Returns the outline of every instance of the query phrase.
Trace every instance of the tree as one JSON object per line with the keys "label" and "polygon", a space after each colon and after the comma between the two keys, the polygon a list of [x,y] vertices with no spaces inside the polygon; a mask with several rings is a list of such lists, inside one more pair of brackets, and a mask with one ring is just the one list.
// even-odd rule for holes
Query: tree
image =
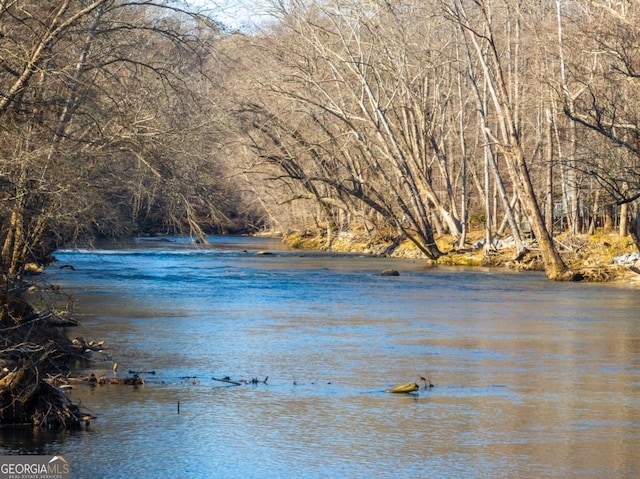
{"label": "tree", "polygon": [[125,233],[146,222],[164,222],[166,228],[185,225],[191,234],[204,235],[201,224],[227,224],[218,206],[227,194],[216,179],[222,168],[210,162],[210,150],[219,137],[215,106],[196,96],[206,90],[205,58],[209,63],[212,43],[221,35],[219,25],[207,18],[181,10],[169,2],[56,0],[51,2],[23,1],[0,3],[0,284],[0,357],[15,370],[0,379],[0,423],[30,422],[37,427],[63,427],[79,425],[79,410],[42,378],[64,366],[71,353],[67,338],[52,321],[55,311],[37,311],[24,299],[26,266],[30,261],[43,262],[60,245],[80,235]]}
{"label": "tree", "polygon": [[226,194],[215,173],[221,169],[211,164],[211,147],[219,137],[215,106],[196,95],[210,79],[205,73],[205,61],[211,62],[212,43],[220,34],[220,26],[206,18],[176,8],[170,3],[95,1],[90,3],[60,1],[56,2],[6,2],[1,12],[3,33],[1,49],[3,68],[0,78],[0,121],[3,127],[0,136],[2,191],[2,266],[6,279],[18,278],[25,263],[45,257],[58,245],[80,233],[121,234],[144,224],[175,230],[184,226],[193,233],[203,237],[202,224],[230,225],[220,207]]}
{"label": "tree", "polygon": [[[475,55],[481,70],[481,76],[486,83],[496,125],[496,131],[487,131],[492,143],[496,145],[506,162],[515,191],[522,204],[541,251],[547,278],[554,280],[565,279],[571,276],[556,249],[551,233],[547,230],[544,218],[536,195],[524,145],[525,138],[519,121],[520,95],[518,84],[513,83],[519,76],[519,57],[520,33],[518,12],[503,14],[500,18],[508,22],[511,18],[515,19],[515,26],[507,25],[506,32],[515,29],[516,35],[511,40],[516,47],[511,56],[504,55],[505,48],[498,44],[498,38],[495,32],[498,19],[494,15],[494,1],[475,0],[468,6],[460,0],[456,0],[445,6],[446,14],[461,28],[462,40]],[[508,9],[510,4],[495,3]],[[516,9],[520,2],[515,2]]]}
{"label": "tree", "polygon": [[[459,100],[458,75],[452,63],[454,53],[445,49],[449,38],[443,19],[424,14],[424,3],[329,2],[308,4],[294,3],[280,9],[282,25],[277,31],[278,43],[267,39],[261,47],[274,59],[273,67],[283,74],[279,78],[261,77],[258,86],[260,99],[251,101],[247,111],[258,112],[264,120],[250,126],[281,152],[271,156],[265,143],[258,155],[286,173],[276,178],[299,183],[315,198],[327,204],[330,197],[333,206],[338,198],[342,208],[363,207],[372,210],[401,235],[410,238],[430,258],[435,259],[442,254],[435,244],[434,231],[449,232],[456,238],[461,235],[459,184],[462,150],[455,140],[465,133],[457,107],[467,102]],[[285,118],[295,118],[285,126]]]}
{"label": "tree", "polygon": [[[469,213],[485,218],[485,252],[490,253],[495,239],[509,233],[515,241],[519,260],[533,249],[526,236],[533,234],[549,279],[576,278],[560,258],[555,232],[575,235],[597,225],[587,212],[616,201],[635,214],[635,100],[624,106],[621,98],[636,98],[631,86],[636,77],[633,23],[635,7],[618,2],[623,8],[616,12],[609,2],[580,1],[526,2],[507,0],[362,1],[358,0],[273,1],[277,22],[251,36],[237,35],[228,45],[243,52],[232,57],[237,64],[227,83],[228,109],[233,110],[241,132],[228,143],[246,178],[251,178],[249,190],[258,193],[271,221],[286,230],[290,228],[325,227],[329,241],[336,231],[374,228],[393,239],[410,238],[433,261],[442,255],[434,240],[449,232],[460,249],[464,247]],[[603,58],[628,82],[616,91]],[[613,152],[603,137],[618,146]],[[585,39],[585,31],[598,33]],[[625,29],[614,22],[627,22]]]}
{"label": "tree", "polygon": [[570,33],[575,39],[576,50],[567,66],[568,86],[573,102],[564,101],[565,114],[581,128],[581,155],[574,165],[575,169],[595,179],[617,206],[624,206],[631,218],[630,232],[636,245],[640,250],[640,226],[638,204],[640,197],[640,174],[638,168],[640,157],[640,104],[639,90],[640,84],[640,36],[637,28],[640,12],[635,2],[618,2],[615,7],[609,2],[592,1],[584,2],[577,1],[572,4],[576,13],[570,24],[572,28]]}

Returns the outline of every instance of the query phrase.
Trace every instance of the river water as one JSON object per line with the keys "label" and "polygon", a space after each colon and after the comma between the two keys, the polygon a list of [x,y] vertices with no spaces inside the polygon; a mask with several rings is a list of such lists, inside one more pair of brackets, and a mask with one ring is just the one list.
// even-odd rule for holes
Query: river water
{"label": "river water", "polygon": [[[145,386],[78,386],[69,394],[98,417],[83,431],[36,435],[9,430],[0,431],[0,453],[64,454],[75,478],[549,478],[634,478],[640,476],[640,293],[630,288],[588,284],[550,283],[540,274],[484,269],[426,268],[421,261],[293,252],[274,240],[220,237],[204,248],[182,239],[138,240],[112,247],[57,252],[58,263],[42,277],[72,292],[81,324],[70,334],[109,343],[106,354],[96,354],[92,371],[112,377],[112,362],[119,362],[118,377],[126,377],[129,370],[144,372]],[[420,381],[427,377],[435,386],[406,396],[383,392],[396,384]],[[234,380],[257,378],[265,383],[235,386],[211,379],[227,376]],[[397,277],[380,276],[381,270],[392,268],[401,272]],[[76,269],[59,269],[68,263]]]}

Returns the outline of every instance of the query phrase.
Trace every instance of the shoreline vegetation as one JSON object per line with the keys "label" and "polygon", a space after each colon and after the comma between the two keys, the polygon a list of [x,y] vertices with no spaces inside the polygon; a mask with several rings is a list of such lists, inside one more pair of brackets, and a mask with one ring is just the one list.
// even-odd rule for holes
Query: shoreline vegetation
{"label": "shoreline vegetation", "polygon": [[[343,232],[329,239],[323,230],[307,230],[303,232],[293,232],[282,235],[284,243],[296,249],[323,250],[338,252],[360,253],[375,256],[423,260],[426,264],[434,266],[443,265],[454,266],[506,268],[519,271],[537,271],[544,272],[544,266],[540,252],[535,242],[530,239],[528,251],[524,256],[518,257],[517,249],[509,238],[495,241],[493,246],[485,249],[481,231],[473,231],[468,234],[469,247],[459,250],[451,236],[444,235],[436,239],[437,246],[445,254],[436,260],[429,259],[409,240],[388,240],[363,233]],[[617,234],[602,234],[592,235],[560,235],[555,240],[562,259],[573,272],[575,281],[624,284],[640,287],[640,263],[634,241],[629,236],[623,237]]]}
{"label": "shoreline vegetation", "polygon": [[88,360],[88,348],[79,349],[70,338],[67,329],[78,324],[70,315],[71,303],[67,302],[60,310],[52,305],[62,298],[70,298],[54,286],[40,286],[34,281],[26,281],[24,289],[3,291],[0,301],[3,307],[3,318],[0,337],[0,423],[4,426],[25,426],[37,429],[74,429],[88,423],[93,417],[67,396],[67,380],[74,362]]}

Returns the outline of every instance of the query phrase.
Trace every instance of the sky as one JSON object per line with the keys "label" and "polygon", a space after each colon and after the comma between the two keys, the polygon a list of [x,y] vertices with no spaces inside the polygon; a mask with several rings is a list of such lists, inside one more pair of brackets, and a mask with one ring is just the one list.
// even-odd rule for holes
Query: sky
{"label": "sky", "polygon": [[268,0],[187,0],[189,4],[193,5],[197,8],[210,9],[212,16],[230,27],[242,30],[250,28],[251,24],[263,22],[267,19]]}

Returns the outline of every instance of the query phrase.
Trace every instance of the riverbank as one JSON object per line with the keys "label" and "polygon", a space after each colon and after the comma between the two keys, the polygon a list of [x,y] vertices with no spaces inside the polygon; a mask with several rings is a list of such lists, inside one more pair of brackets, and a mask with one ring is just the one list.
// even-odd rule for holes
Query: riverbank
{"label": "riverbank", "polygon": [[[318,230],[311,230],[303,232],[295,232],[283,236],[284,243],[297,249],[320,250],[355,253],[396,258],[421,259],[432,265],[501,267],[523,271],[544,271],[540,254],[535,243],[530,244],[530,251],[524,258],[516,259],[516,251],[509,239],[496,242],[495,246],[486,252],[482,245],[482,232],[470,232],[467,237],[468,247],[462,250],[457,249],[452,237],[445,235],[436,239],[439,249],[445,254],[436,261],[429,260],[412,242],[406,239],[400,242],[395,242],[365,233],[344,232],[336,235],[329,241],[324,231]],[[640,267],[639,261],[634,259],[636,251],[634,244],[630,237],[622,237],[616,234],[600,234],[596,235],[561,235],[555,238],[560,254],[569,268],[579,272],[583,281],[629,284],[640,287],[640,275],[632,270]],[[619,260],[624,257],[631,258],[625,261]]]}

